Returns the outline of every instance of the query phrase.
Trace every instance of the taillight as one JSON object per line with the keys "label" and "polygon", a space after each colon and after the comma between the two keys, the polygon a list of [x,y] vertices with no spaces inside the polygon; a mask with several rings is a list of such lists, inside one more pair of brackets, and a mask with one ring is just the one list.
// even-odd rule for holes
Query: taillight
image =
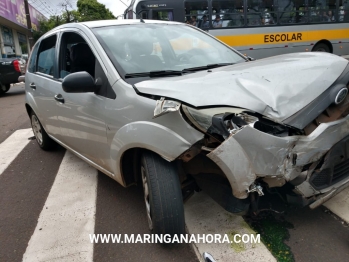
{"label": "taillight", "polygon": [[14,60],[13,62],[14,68],[17,72],[21,72],[20,68],[20,64],[18,60]]}

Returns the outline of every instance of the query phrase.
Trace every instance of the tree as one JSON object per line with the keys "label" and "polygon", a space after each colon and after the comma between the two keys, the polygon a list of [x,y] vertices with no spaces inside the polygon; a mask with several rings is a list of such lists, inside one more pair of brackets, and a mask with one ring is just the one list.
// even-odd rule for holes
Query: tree
{"label": "tree", "polygon": [[95,0],[78,0],[77,4],[78,10],[72,10],[73,6],[69,0],[65,0],[58,5],[62,7],[62,13],[59,15],[50,16],[50,19],[44,19],[39,21],[39,31],[34,31],[33,36],[36,42],[42,35],[56,27],[63,24],[67,23],[88,21],[110,19],[115,19],[114,15],[111,12],[105,5],[100,3]]}
{"label": "tree", "polygon": [[74,8],[73,7],[72,3],[70,1],[72,0],[65,0],[58,5],[62,7],[62,19],[66,22],[64,23],[78,22],[80,19],[80,13],[76,10],[70,10]]}
{"label": "tree", "polygon": [[105,7],[105,5],[100,3],[96,0],[78,0],[77,3],[78,11],[80,14],[80,20],[78,21],[89,21],[98,20],[111,19],[115,19],[115,17],[109,9]]}
{"label": "tree", "polygon": [[39,20],[39,22],[38,31],[34,31],[33,33],[33,37],[35,42],[43,35],[47,32],[60,25],[64,23],[64,21],[62,18],[62,16],[50,16],[50,18],[48,19],[43,19]]}

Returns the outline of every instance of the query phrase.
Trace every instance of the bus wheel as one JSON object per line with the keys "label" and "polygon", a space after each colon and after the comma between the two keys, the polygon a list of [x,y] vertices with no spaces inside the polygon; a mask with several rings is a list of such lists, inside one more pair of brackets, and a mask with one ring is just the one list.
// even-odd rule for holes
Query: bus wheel
{"label": "bus wheel", "polygon": [[312,51],[314,52],[318,51],[316,52],[326,52],[330,53],[330,49],[328,45],[324,43],[318,43],[320,44],[316,44],[313,49]]}
{"label": "bus wheel", "polygon": [[168,162],[159,156],[151,152],[147,151],[143,153],[141,160],[141,171],[147,215],[149,229],[158,234],[169,234],[172,236],[176,234],[184,234],[185,232],[184,210],[181,187],[175,164]]}

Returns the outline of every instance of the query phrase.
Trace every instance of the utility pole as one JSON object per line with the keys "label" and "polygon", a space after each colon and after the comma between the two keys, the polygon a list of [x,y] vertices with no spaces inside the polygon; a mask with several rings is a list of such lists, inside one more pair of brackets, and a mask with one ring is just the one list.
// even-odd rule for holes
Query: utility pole
{"label": "utility pole", "polygon": [[30,16],[28,0],[24,0],[25,10],[27,23],[27,27],[29,32],[29,41],[30,47],[28,49],[28,53],[29,55],[32,48],[34,45],[33,33],[32,31],[31,20]]}

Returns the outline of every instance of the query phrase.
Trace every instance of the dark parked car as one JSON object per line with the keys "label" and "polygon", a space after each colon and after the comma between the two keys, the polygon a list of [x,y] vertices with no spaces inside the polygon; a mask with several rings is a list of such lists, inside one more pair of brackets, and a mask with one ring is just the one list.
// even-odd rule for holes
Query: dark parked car
{"label": "dark parked car", "polygon": [[7,92],[10,88],[10,84],[18,82],[18,78],[24,73],[25,67],[25,60],[21,59],[13,58],[1,58],[0,61],[0,95],[1,95]]}

